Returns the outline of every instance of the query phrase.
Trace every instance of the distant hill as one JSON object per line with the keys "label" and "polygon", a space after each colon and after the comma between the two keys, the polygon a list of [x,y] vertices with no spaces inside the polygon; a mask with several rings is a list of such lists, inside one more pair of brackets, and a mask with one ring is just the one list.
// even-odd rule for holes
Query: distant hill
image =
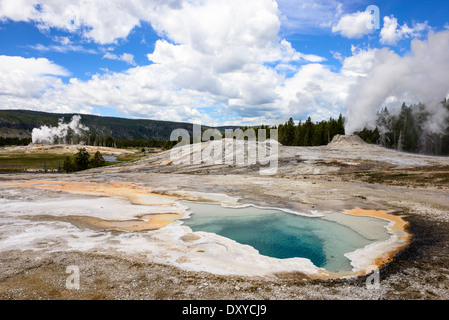
{"label": "distant hill", "polygon": [[[94,134],[105,137],[111,137],[115,139],[125,139],[129,140],[140,139],[169,140],[171,132],[176,129],[187,129],[192,136],[192,124],[188,123],[140,119],[131,119],[115,117],[106,117],[86,114],[72,113],[67,114],[57,113],[52,113],[24,110],[0,110],[0,137],[9,138],[30,138],[33,128],[38,128],[44,125],[51,126],[57,126],[59,119],[64,118],[64,122],[69,122],[73,116],[79,114],[81,117],[81,123],[89,128],[89,134]],[[220,127],[216,129],[223,130],[226,128],[238,128],[236,127]],[[207,129],[207,125],[202,128]]]}

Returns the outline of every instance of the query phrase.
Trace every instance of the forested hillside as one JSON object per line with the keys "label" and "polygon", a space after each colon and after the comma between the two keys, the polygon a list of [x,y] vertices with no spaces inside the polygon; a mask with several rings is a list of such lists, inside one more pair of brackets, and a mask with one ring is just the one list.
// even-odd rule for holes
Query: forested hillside
{"label": "forested hillside", "polygon": [[[170,147],[174,144],[169,141],[171,132],[176,129],[185,129],[192,135],[193,127],[191,123],[187,123],[141,119],[132,119],[81,114],[81,123],[90,129],[82,136],[72,137],[68,136],[63,142],[68,143],[83,143],[89,145],[113,147]],[[68,123],[75,114],[64,114],[43,112],[24,110],[0,110],[0,146],[9,145],[28,145],[31,141],[31,134],[33,129],[43,126],[57,127],[62,119]],[[238,128],[236,127],[218,127],[219,131],[227,128]],[[203,126],[203,130],[209,127]]]}
{"label": "forested hillside", "polygon": [[[184,123],[141,119],[132,119],[113,117],[105,117],[85,114],[81,114],[83,125],[89,127],[89,133],[106,138],[107,137],[130,140],[135,139],[145,139],[168,140],[172,131],[178,128],[182,128],[192,132],[192,125],[188,123]],[[57,126],[59,119],[63,118],[66,123],[76,114],[65,114],[41,112],[25,110],[0,110],[0,137],[17,137],[24,138],[31,137],[31,132],[33,128],[38,128],[44,125],[51,126]]]}

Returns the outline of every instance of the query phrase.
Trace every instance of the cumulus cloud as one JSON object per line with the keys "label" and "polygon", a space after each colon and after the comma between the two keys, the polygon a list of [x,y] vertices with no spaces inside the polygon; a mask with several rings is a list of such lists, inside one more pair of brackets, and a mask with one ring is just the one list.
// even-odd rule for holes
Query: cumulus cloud
{"label": "cumulus cloud", "polygon": [[361,38],[366,35],[373,33],[373,31],[376,29],[367,27],[372,21],[373,17],[371,13],[367,11],[362,12],[358,12],[350,14],[343,15],[336,25],[332,27],[332,33],[339,33],[343,36],[352,39],[357,39]]}
{"label": "cumulus cloud", "polygon": [[[90,85],[96,90],[90,105],[98,106],[103,105],[112,106],[122,109],[122,97],[129,97],[135,104],[126,103],[129,112],[139,112],[147,106],[148,113],[166,103],[167,109],[194,109],[207,104],[229,106],[228,112],[241,111],[254,105],[275,103],[279,98],[275,90],[283,78],[281,70],[266,66],[281,64],[287,66],[293,62],[322,62],[325,58],[315,55],[296,51],[289,42],[279,37],[281,23],[277,3],[273,0],[250,0],[243,2],[235,0],[185,1],[133,1],[124,6],[122,1],[112,1],[104,4],[96,1],[70,1],[70,5],[64,1],[47,2],[36,9],[33,1],[22,0],[22,4],[27,8],[28,16],[15,15],[12,11],[4,15],[12,19],[37,21],[43,29],[53,27],[80,34],[101,44],[113,42],[128,35],[130,31],[142,21],[148,21],[162,38],[155,43],[154,51],[147,56],[151,65],[130,69],[121,75],[117,73],[94,76],[90,81],[84,82],[73,80],[66,88],[67,105],[80,100],[79,96],[91,97],[88,91]],[[103,58],[122,60],[133,65],[134,57],[128,54],[117,55],[107,51]],[[150,86],[143,78],[161,80]],[[48,94],[56,97],[60,96],[60,91],[48,90]],[[106,90],[105,99],[98,98],[103,96],[99,89]],[[3,3],[13,8],[13,2],[7,1]],[[135,92],[142,92],[141,98],[135,96]],[[121,83],[125,77],[129,83]],[[39,45],[40,50],[49,49]],[[114,103],[112,97],[119,98]]]}
{"label": "cumulus cloud", "polygon": [[[278,37],[280,24],[276,2],[271,0],[231,1],[220,0],[202,1],[133,1],[124,6],[122,1],[113,1],[106,3],[94,1],[62,1],[47,2],[37,7],[33,1],[22,1],[26,15],[19,15],[13,2],[7,0],[1,3],[10,10],[1,12],[2,18],[23,21],[33,20],[40,24],[40,29],[57,28],[77,33],[100,44],[111,43],[127,36],[134,26],[138,26],[141,20],[150,22],[154,28],[164,38],[155,43],[154,51],[148,55],[149,65],[130,69],[122,73],[109,73],[94,75],[88,82],[72,78],[69,84],[62,86],[40,86],[34,91],[36,99],[27,101],[21,105],[36,103],[35,108],[39,108],[50,100],[55,104],[74,109],[80,106],[111,106],[124,114],[142,114],[168,119],[190,120],[194,117],[204,116],[197,108],[215,105],[230,105],[235,110],[257,104],[273,103],[277,98],[274,90],[282,76],[264,63],[288,63],[292,61],[322,61],[317,55],[297,53],[288,42]],[[117,55],[109,52],[104,54],[104,58],[122,60],[133,65],[133,56],[129,54]],[[6,105],[15,104],[18,100],[6,99]],[[34,49],[46,50],[57,49],[39,46]]]}
{"label": "cumulus cloud", "polygon": [[[277,0],[278,5],[281,12],[282,31],[286,33],[314,33],[318,29],[330,29],[339,19],[343,11],[343,4],[338,0],[298,0],[294,1],[288,0]],[[346,1],[347,5],[350,1]]]}
{"label": "cumulus cloud", "polygon": [[145,11],[145,2],[141,1],[137,1],[125,2],[117,0],[110,1],[76,0],[47,1],[43,3],[35,0],[3,0],[0,4],[0,19],[4,20],[9,19],[16,21],[32,21],[36,22],[41,30],[48,30],[52,27],[70,32],[77,32],[82,34],[86,38],[101,44],[113,43],[116,39],[125,38],[133,28],[140,25],[140,19]]}
{"label": "cumulus cloud", "polygon": [[346,129],[349,133],[361,129],[366,125],[373,126],[379,109],[384,106],[392,108],[398,107],[404,102],[409,104],[420,102],[424,103],[432,116],[427,126],[430,132],[438,132],[444,128],[446,116],[442,116],[446,111],[442,109],[439,103],[449,92],[449,55],[449,31],[444,31],[437,33],[429,32],[428,39],[424,40],[414,39],[411,43],[411,52],[405,56],[400,56],[388,48],[374,49],[367,53],[367,59],[364,64],[367,68],[352,87],[346,103],[347,109],[346,118],[347,116]]}
{"label": "cumulus cloud", "polygon": [[34,98],[41,97],[43,91],[50,87],[61,87],[62,83],[58,76],[69,76],[69,72],[64,68],[52,62],[45,58],[25,58],[17,56],[10,56],[0,55],[0,96],[9,96],[19,98]]}
{"label": "cumulus cloud", "polygon": [[265,63],[281,63],[285,65],[293,61],[317,62],[325,59],[315,55],[301,53],[292,48],[289,42],[278,37],[280,23],[276,3],[272,1],[234,1],[209,1],[205,3],[195,2],[183,5],[183,10],[172,10],[166,6],[156,14],[152,24],[160,34],[167,37],[173,41],[157,40],[153,54],[148,55],[149,60],[158,65],[164,73],[173,77],[169,83],[178,87],[201,93],[209,101],[213,101],[215,105],[225,105],[227,112],[246,116],[250,109],[254,116],[260,116],[264,110],[271,108],[281,98],[276,91],[277,86],[283,81],[283,76],[274,69],[267,67]]}
{"label": "cumulus cloud", "polygon": [[405,38],[410,38],[419,36],[422,32],[429,29],[427,22],[414,24],[411,28],[405,23],[400,27],[397,20],[394,16],[384,16],[384,24],[382,29],[380,33],[380,43],[385,45],[389,45],[393,46],[397,44],[397,42]]}
{"label": "cumulus cloud", "polygon": [[86,100],[74,103],[66,97],[67,85],[63,83],[60,77],[66,77],[70,76],[70,72],[64,68],[45,58],[25,58],[17,56],[8,56],[0,55],[0,108],[5,109],[25,109],[64,113],[73,112],[91,113],[92,109]]}
{"label": "cumulus cloud", "polygon": [[336,112],[343,112],[344,103],[347,97],[348,87],[354,79],[350,76],[345,76],[340,73],[333,72],[327,67],[320,64],[308,64],[301,67],[300,69],[293,77],[286,79],[284,85],[279,87],[278,91],[282,99],[280,106],[283,110],[282,113],[291,115],[295,119],[303,119],[310,115],[314,121],[326,119],[335,115]]}
{"label": "cumulus cloud", "polygon": [[282,46],[280,47],[281,53],[281,62],[287,63],[293,61],[299,61],[301,60],[309,62],[322,62],[326,60],[325,58],[317,55],[311,54],[307,54],[301,53],[297,51],[293,48],[292,47],[291,43],[285,40],[282,40],[280,44]]}
{"label": "cumulus cloud", "polygon": [[370,70],[372,70],[375,56],[376,50],[366,49],[361,49],[355,46],[351,46],[352,55],[343,59],[342,62],[342,68],[340,72],[343,75],[347,77],[365,77]]}
{"label": "cumulus cloud", "polygon": [[36,5],[35,1],[21,0],[4,0],[0,2],[0,20],[10,19],[14,21],[27,21],[32,20],[32,18],[36,13],[36,9],[35,5]]}
{"label": "cumulus cloud", "polygon": [[[288,41],[279,37],[281,18],[276,2],[271,0],[250,0],[243,2],[235,0],[211,0],[206,2],[198,1],[180,2],[153,2],[154,6],[145,11],[145,17],[162,37],[155,43],[153,52],[148,54],[149,64],[130,68],[124,72],[107,72],[95,75],[87,82],[72,77],[68,84],[56,84],[40,85],[31,99],[14,98],[10,95],[1,97],[3,107],[17,106],[63,112],[89,112],[96,107],[114,107],[121,115],[140,116],[166,120],[191,121],[214,125],[221,124],[211,117],[218,113],[221,119],[235,119],[252,124],[263,122],[274,124],[291,116],[298,119],[310,114],[316,121],[335,115],[335,110],[343,111],[344,102],[347,96],[348,88],[360,71],[354,62],[344,64],[343,72],[338,73],[321,64],[325,59],[319,56],[296,51]],[[132,57],[105,52],[103,58],[133,61]],[[49,7],[42,7],[37,15],[56,11],[58,6],[47,2]],[[72,25],[83,25],[89,19],[77,16]],[[59,43],[69,45],[70,41],[60,39]],[[214,108],[210,114],[201,110]],[[138,4],[134,3],[123,10],[128,10]],[[107,40],[95,38],[100,43]],[[38,84],[41,75],[35,77]],[[293,73],[286,78],[285,72]],[[92,9],[93,14],[99,13]]]}
{"label": "cumulus cloud", "polygon": [[[299,19],[302,13],[292,13],[285,17],[274,0],[220,0],[132,1],[125,4],[121,1],[49,1],[39,6],[32,0],[2,0],[0,18],[18,21],[35,21],[42,29],[57,28],[78,34],[98,44],[110,44],[127,37],[132,29],[144,21],[149,22],[161,38],[155,42],[153,51],[147,54],[148,64],[137,66],[131,54],[115,54],[111,51],[102,51],[104,59],[122,60],[130,65],[128,71],[96,73],[88,81],[73,78],[66,84],[59,78],[70,76],[68,71],[46,59],[41,59],[0,56],[0,104],[2,108],[24,108],[50,111],[91,113],[96,107],[113,107],[122,115],[168,120],[200,122],[211,125],[220,125],[214,114],[230,122],[254,124],[266,123],[275,124],[292,116],[297,120],[310,115],[316,121],[334,116],[347,108],[348,130],[352,131],[372,120],[384,102],[419,99],[425,103],[429,97],[443,98],[444,82],[448,83],[447,75],[439,74],[448,69],[445,38],[442,34],[430,34],[428,41],[413,40],[411,55],[402,57],[388,49],[361,49],[353,47],[351,56],[334,55],[343,65],[338,71],[325,65],[323,57],[295,50],[289,42],[280,36],[283,21]],[[325,17],[332,13],[333,31],[349,38],[359,38],[373,31],[366,27],[371,18],[370,13],[362,12],[341,16],[343,7],[337,2],[319,1],[315,4],[321,9],[319,22],[324,28]],[[417,36],[426,25],[415,25],[408,29],[388,17],[382,41],[390,43],[397,39]],[[311,1],[297,2],[305,12],[315,12]],[[61,48],[73,45],[68,38],[55,39]],[[41,51],[57,48],[40,46]],[[420,89],[419,78],[426,83]],[[279,5],[288,7],[287,2],[281,1]],[[430,55],[432,62],[425,61]]]}

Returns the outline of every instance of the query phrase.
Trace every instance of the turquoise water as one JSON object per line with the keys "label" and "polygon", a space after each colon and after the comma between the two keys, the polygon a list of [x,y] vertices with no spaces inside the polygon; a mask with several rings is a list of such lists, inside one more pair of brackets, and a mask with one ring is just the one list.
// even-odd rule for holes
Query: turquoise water
{"label": "turquoise water", "polygon": [[[201,231],[213,233],[232,239],[239,243],[249,245],[258,250],[260,254],[281,259],[298,257],[310,259],[317,267],[322,267],[331,272],[345,272],[353,270],[349,260],[344,254],[366,246],[378,239],[369,239],[349,227],[333,221],[329,221],[321,218],[301,216],[274,209],[267,209],[254,207],[238,208],[228,208],[213,204],[185,202],[192,213],[190,218],[182,221],[194,231]],[[371,218],[355,217],[367,225],[372,224],[373,228],[383,228],[386,222]],[[381,240],[385,239],[388,235],[386,231]]]}

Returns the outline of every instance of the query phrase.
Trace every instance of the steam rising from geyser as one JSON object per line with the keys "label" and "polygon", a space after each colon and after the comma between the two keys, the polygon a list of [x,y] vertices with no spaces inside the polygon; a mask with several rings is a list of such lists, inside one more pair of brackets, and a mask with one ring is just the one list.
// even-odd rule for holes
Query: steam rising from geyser
{"label": "steam rising from geyser", "polygon": [[430,31],[427,40],[413,40],[411,44],[411,52],[402,57],[388,48],[376,49],[374,53],[374,58],[371,62],[368,72],[360,78],[352,89],[348,97],[345,127],[346,133],[350,134],[365,127],[374,128],[379,110],[384,107],[388,107],[389,112],[399,110],[403,102],[410,105],[421,102],[430,116],[423,129],[429,133],[438,134],[444,132],[447,126],[448,112],[440,103],[449,94],[449,31],[444,31],[437,33]]}
{"label": "steam rising from geyser", "polygon": [[74,115],[69,123],[63,123],[64,119],[63,118],[59,119],[58,126],[56,127],[48,126],[44,125],[39,128],[34,128],[32,131],[32,142],[35,143],[53,144],[58,143],[66,143],[69,136],[73,138],[81,136],[84,133],[90,129],[82,124],[81,123],[81,115]]}

